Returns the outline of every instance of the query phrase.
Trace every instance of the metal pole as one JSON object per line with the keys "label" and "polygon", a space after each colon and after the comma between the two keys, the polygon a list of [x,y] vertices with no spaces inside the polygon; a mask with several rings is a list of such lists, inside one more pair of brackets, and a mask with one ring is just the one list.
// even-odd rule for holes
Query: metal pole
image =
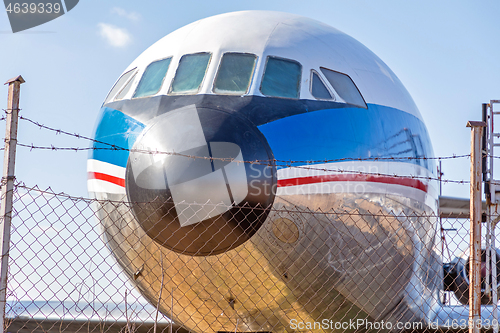
{"label": "metal pole", "polygon": [[170,333],[173,333],[173,303],[174,305],[173,292],[174,288],[171,288],[171,310],[170,327]]}
{"label": "metal pole", "polygon": [[492,279],[492,299],[493,309],[492,313],[493,319],[493,332],[498,333],[499,328],[498,321],[498,305],[497,282],[497,263],[495,237],[495,229],[498,221],[494,221],[491,226],[491,237],[492,235],[491,244],[491,259],[492,263],[491,267]]}
{"label": "metal pole", "polygon": [[491,263],[492,259],[491,259],[494,254],[492,254],[492,236],[491,238],[492,230],[492,225],[491,216],[488,208],[488,215],[486,221],[486,265],[485,288],[485,293],[491,300],[492,298],[490,281],[490,277],[492,265]]}
{"label": "metal pole", "polygon": [[[488,153],[487,153],[489,130],[484,130],[482,134],[482,170],[484,186],[484,192],[488,209],[487,211],[486,224],[486,269],[485,294],[491,299],[490,277],[491,265],[490,259],[491,249],[491,213],[489,208],[491,207],[491,200],[489,189],[488,171],[487,166],[488,166],[487,161]],[[488,105],[484,103],[482,105],[482,121],[487,123],[488,117]]]}
{"label": "metal pole", "polygon": [[[496,237],[496,228],[498,221],[498,217],[493,220],[494,212],[496,216],[497,214],[498,203],[496,199],[496,192],[493,187],[493,192],[489,187],[488,192],[490,200],[487,199],[489,207],[489,221],[491,221],[490,238],[491,236],[491,278],[492,292],[491,292],[493,308],[492,314],[493,318],[493,332],[498,333],[499,329],[498,316],[498,305],[497,282]],[[490,127],[488,135],[492,138],[487,137],[490,141],[490,162],[489,171],[490,177],[489,182],[494,183],[493,175],[494,145],[494,138],[493,119],[495,114],[494,107],[494,103],[499,102],[491,99],[489,104],[483,104],[483,108],[488,109],[489,107],[490,115]],[[495,197],[494,203],[492,203],[491,196]]]}
{"label": "metal pole", "polygon": [[482,160],[481,141],[483,128],[487,125],[483,122],[469,121],[466,126],[472,128],[471,135],[471,158],[470,209],[470,245],[469,268],[470,285],[469,290],[469,333],[480,333],[480,315],[481,297],[480,282],[481,276],[480,272],[481,258],[481,229],[482,207],[481,191],[482,183],[482,169],[481,164]]}
{"label": "metal pole", "polygon": [[[493,177],[494,171],[494,120],[493,106],[491,103],[488,105],[486,105],[488,128],[487,139],[489,150],[488,149],[489,157],[489,164],[487,169],[489,176],[489,182],[486,183],[485,190],[487,186],[488,193],[486,197],[487,201],[489,199],[490,204],[493,205],[497,204],[497,201],[495,193],[496,191],[496,184],[493,182],[494,176]],[[489,108],[489,114],[487,113]]]}
{"label": "metal pole", "polygon": [[[489,134],[487,129],[483,131],[482,140],[482,148],[483,152],[482,159],[482,166],[483,182],[485,182],[485,187],[484,192],[488,199],[489,195],[489,188],[487,184],[488,179],[488,169],[487,156],[488,158],[487,150]],[[488,119],[488,104],[483,103],[482,106],[482,121],[486,123],[487,123]]]}
{"label": "metal pole", "polygon": [[15,158],[17,139],[18,115],[19,107],[20,85],[26,81],[20,76],[8,80],[5,84],[9,84],[8,97],[8,103],[6,113],[5,152],[4,150],[4,166],[1,191],[0,216],[0,224],[1,228],[0,239],[1,253],[2,255],[0,265],[0,301],[1,321],[0,325],[1,333],[5,332],[5,317],[6,297],[8,270],[8,264],[10,244],[10,235],[12,212],[14,180]]}

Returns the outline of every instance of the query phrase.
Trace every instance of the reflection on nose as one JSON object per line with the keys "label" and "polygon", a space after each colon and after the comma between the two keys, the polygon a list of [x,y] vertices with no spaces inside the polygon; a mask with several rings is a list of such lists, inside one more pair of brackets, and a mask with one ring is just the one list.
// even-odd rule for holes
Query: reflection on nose
{"label": "reflection on nose", "polygon": [[[254,234],[266,218],[265,208],[272,204],[274,195],[272,189],[276,179],[273,165],[249,163],[257,161],[272,161],[272,153],[262,135],[255,126],[237,116],[209,109],[198,109],[194,106],[189,106],[159,116],[148,126],[137,140],[128,161],[126,181],[127,194],[132,205],[136,218],[149,236],[164,246],[179,252],[202,255],[219,253],[238,246]],[[224,245],[215,244],[214,237],[222,241]],[[261,212],[252,212],[256,207]]]}
{"label": "reflection on nose", "polygon": [[[241,151],[236,144],[224,142],[214,142],[208,144],[209,150],[213,153],[209,156],[216,159],[210,159],[210,165],[205,164],[202,171],[204,175],[198,178],[191,180],[178,182],[174,181],[170,187],[172,196],[181,227],[200,222],[200,217],[209,218],[216,216],[227,210],[232,204],[236,205],[243,201],[248,193],[247,181],[244,163],[233,162],[236,161],[243,161]],[[189,202],[204,203],[223,203],[214,209],[209,206],[202,207],[204,212],[197,212],[194,217],[192,211],[188,210],[185,203]],[[224,166],[222,161],[229,158],[230,162]],[[167,176],[170,180],[170,172],[167,168]]]}
{"label": "reflection on nose", "polygon": [[[131,165],[135,183],[141,188],[153,190],[169,188],[175,208],[181,227],[197,223],[209,218],[222,214],[233,205],[240,204],[248,194],[247,179],[241,150],[237,144],[229,142],[206,142],[199,118],[195,107],[177,111],[165,124],[155,126],[141,139],[142,143],[136,146],[142,152],[133,152],[131,158],[135,161]],[[158,142],[157,138],[162,137],[163,132],[180,137],[183,131],[182,127],[189,127],[189,140],[178,140],[172,144]],[[188,209],[189,203],[208,204],[223,204],[215,207],[206,205],[195,211]],[[168,155],[164,152],[177,153]]]}

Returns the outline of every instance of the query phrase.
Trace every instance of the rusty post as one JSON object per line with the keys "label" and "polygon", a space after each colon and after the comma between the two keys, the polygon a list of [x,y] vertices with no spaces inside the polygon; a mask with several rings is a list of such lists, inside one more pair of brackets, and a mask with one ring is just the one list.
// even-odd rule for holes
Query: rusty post
{"label": "rusty post", "polygon": [[470,286],[469,289],[469,333],[480,333],[480,316],[481,296],[480,283],[481,276],[480,272],[481,268],[481,229],[482,207],[481,191],[482,183],[482,152],[481,141],[483,128],[487,126],[485,122],[469,121],[466,126],[471,128],[471,173],[470,177],[471,181],[470,186],[470,244],[469,269]]}
{"label": "rusty post", "polygon": [[10,243],[10,238],[13,198],[14,182],[15,159],[17,139],[18,116],[19,108],[20,85],[26,81],[20,76],[8,80],[5,84],[9,84],[8,97],[8,102],[6,112],[6,126],[5,139],[4,166],[1,187],[0,220],[1,229],[0,236],[1,255],[0,268],[0,301],[1,321],[0,325],[1,333],[5,332],[5,307],[6,309],[8,266]]}

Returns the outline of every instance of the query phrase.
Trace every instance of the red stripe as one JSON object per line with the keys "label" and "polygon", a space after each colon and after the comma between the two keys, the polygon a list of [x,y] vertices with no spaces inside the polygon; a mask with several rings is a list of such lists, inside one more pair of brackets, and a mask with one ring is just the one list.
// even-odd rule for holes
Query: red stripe
{"label": "red stripe", "polygon": [[[331,175],[313,176],[278,180],[278,187],[294,186],[318,183],[327,182],[349,181],[368,182],[382,183],[400,185],[415,188],[427,192],[428,186],[421,181],[417,179],[398,177],[366,175],[355,174],[345,174],[341,175]],[[88,178],[106,181],[125,188],[125,180],[121,178],[108,175],[103,173],[93,172],[88,172]]]}
{"label": "red stripe", "polygon": [[88,179],[94,179],[106,181],[117,185],[123,187],[125,187],[125,179],[117,177],[112,176],[107,174],[96,172],[88,172]]}
{"label": "red stripe", "polygon": [[313,176],[278,180],[278,187],[294,186],[326,182],[351,181],[366,182],[370,182],[400,185],[415,188],[427,192],[428,186],[418,179],[414,179],[401,177],[379,176],[355,174],[343,174],[341,175],[331,175]]}

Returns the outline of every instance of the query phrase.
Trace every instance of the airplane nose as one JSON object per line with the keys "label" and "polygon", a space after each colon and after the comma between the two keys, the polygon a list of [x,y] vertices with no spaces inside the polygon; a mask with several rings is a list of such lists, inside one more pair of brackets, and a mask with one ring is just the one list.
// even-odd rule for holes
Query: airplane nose
{"label": "airplane nose", "polygon": [[126,170],[126,190],[134,215],[146,234],[161,245],[179,253],[194,255],[213,255],[233,249],[248,240],[262,225],[268,214],[268,208],[272,205],[277,181],[273,154],[265,138],[255,125],[238,115],[208,108],[201,108],[191,105],[158,116],[145,129],[137,139],[130,154]]}

